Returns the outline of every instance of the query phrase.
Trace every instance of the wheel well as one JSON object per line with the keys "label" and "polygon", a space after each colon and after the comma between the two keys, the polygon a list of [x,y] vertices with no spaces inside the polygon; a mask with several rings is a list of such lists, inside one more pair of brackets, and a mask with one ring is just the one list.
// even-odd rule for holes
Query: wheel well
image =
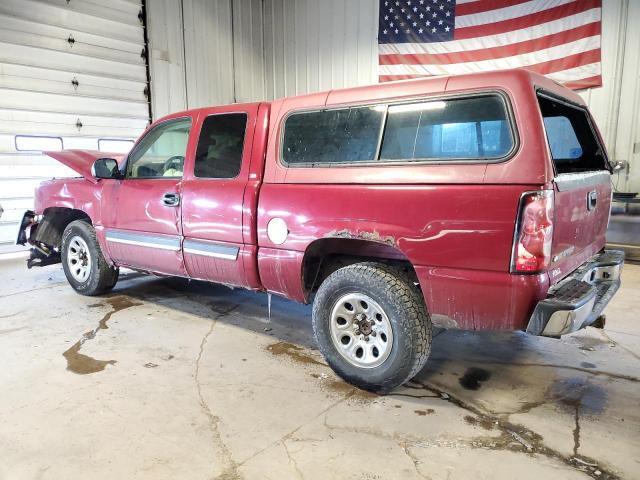
{"label": "wheel well", "polygon": [[92,223],[90,217],[83,211],[76,209],[61,207],[51,207],[44,210],[42,219],[39,223],[36,231],[35,240],[44,244],[58,248],[61,246],[62,236],[65,229],[72,221],[79,220],[85,220],[89,223]]}
{"label": "wheel well", "polygon": [[372,261],[395,266],[402,269],[407,275],[410,281],[419,288],[419,283],[417,275],[409,259],[398,249],[386,243],[357,239],[326,238],[313,242],[306,250],[302,266],[303,272],[303,285],[305,293],[308,296],[316,291],[325,279],[335,271],[342,267],[361,262]]}

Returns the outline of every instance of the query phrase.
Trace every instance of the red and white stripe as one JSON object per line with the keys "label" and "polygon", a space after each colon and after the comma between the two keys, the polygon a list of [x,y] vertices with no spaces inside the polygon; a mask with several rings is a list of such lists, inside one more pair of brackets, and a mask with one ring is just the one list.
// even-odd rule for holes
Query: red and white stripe
{"label": "red and white stripe", "polygon": [[601,0],[457,0],[454,40],[446,42],[379,44],[379,78],[381,82],[409,78],[478,72],[523,67],[545,75],[571,88],[579,89],[601,85]]}

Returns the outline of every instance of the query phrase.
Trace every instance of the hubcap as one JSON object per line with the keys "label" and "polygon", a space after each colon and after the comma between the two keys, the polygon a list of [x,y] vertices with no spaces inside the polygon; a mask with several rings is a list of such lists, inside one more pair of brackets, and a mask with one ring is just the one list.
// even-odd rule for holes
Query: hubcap
{"label": "hubcap", "polygon": [[382,364],[388,357],[391,352],[393,340],[393,334],[390,321],[380,305],[368,296],[360,293],[352,293],[343,296],[336,302],[332,310],[330,322],[331,337],[335,347],[342,357],[355,366],[363,368],[373,368]]}
{"label": "hubcap", "polygon": [[79,236],[73,236],[70,241],[67,250],[67,264],[72,277],[79,282],[84,282],[88,279],[91,272],[91,258],[88,246],[84,240]]}

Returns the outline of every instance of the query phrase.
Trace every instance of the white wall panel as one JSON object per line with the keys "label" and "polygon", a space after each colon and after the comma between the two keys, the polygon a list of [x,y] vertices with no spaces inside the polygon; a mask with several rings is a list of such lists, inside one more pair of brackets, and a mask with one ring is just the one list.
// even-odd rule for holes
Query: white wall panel
{"label": "white wall panel", "polygon": [[188,108],[196,108],[211,105],[233,103],[235,99],[234,84],[234,62],[232,9],[231,0],[217,0],[213,1],[193,0],[183,0],[185,61],[186,69],[186,88]]}
{"label": "white wall panel", "polygon": [[184,42],[182,8],[182,0],[147,0],[147,23],[149,50],[149,59],[151,75],[151,101],[153,120],[170,113],[183,110],[187,107],[186,98],[184,54]]}
{"label": "white wall panel", "polygon": [[602,68],[603,86],[586,90],[580,92],[587,103],[603,135],[611,160],[627,160],[631,168],[613,176],[614,186],[622,191],[640,191],[640,151],[634,152],[634,147],[640,140],[640,31],[633,24],[640,14],[640,2],[633,0],[604,0],[602,11]]}
{"label": "white wall panel", "polygon": [[247,102],[260,101],[266,98],[264,51],[263,6],[263,0],[233,0],[233,29],[234,67],[235,98],[237,102]]}
{"label": "white wall panel", "polygon": [[147,78],[144,50],[144,28],[139,16],[141,5],[140,0],[114,0],[107,2],[95,0],[2,0],[0,4],[0,160],[0,200],[5,210],[0,223],[0,245],[13,242],[21,212],[32,206],[33,188],[43,180],[55,176],[75,175],[71,170],[38,152],[17,151],[15,135],[58,137],[64,148],[97,149],[100,138],[135,139],[149,122],[149,106],[145,93]]}
{"label": "white wall panel", "polygon": [[325,0],[321,2],[313,0],[264,0],[265,74],[266,92],[268,99],[328,89],[375,83],[376,79],[377,57],[377,0]]}

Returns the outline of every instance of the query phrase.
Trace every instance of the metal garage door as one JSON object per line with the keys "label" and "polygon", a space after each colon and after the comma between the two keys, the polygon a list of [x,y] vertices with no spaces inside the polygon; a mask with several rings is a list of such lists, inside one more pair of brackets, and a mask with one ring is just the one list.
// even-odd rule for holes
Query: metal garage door
{"label": "metal garage door", "polygon": [[110,151],[126,151],[149,122],[149,110],[144,27],[141,0],[1,0],[0,5],[0,149],[0,204],[5,209],[0,221],[0,253],[12,248],[19,220],[24,210],[32,207],[34,187],[45,178],[77,175],[72,171],[43,155],[42,151],[74,148]]}

